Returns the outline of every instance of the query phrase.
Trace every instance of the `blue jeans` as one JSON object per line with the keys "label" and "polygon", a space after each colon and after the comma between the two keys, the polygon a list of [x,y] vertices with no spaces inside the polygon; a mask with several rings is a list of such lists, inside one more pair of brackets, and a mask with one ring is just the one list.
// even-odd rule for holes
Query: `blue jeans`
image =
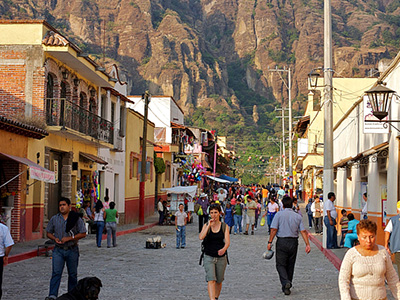
{"label": "blue jeans", "polygon": [[270,234],[270,227],[272,223],[274,217],[276,213],[277,212],[270,213],[269,211],[267,214],[267,219],[268,231]]}
{"label": "blue jeans", "polygon": [[337,239],[337,231],[335,226],[336,224],[336,220],[333,220],[333,225],[330,225],[328,216],[325,216],[324,219],[324,223],[327,228],[327,249],[338,248]]}
{"label": "blue jeans", "polygon": [[239,232],[242,233],[242,224],[241,226],[242,219],[242,215],[236,215],[235,213],[234,218],[234,233],[237,233],[239,229]]}
{"label": "blue jeans", "polygon": [[313,215],[307,214],[308,216],[308,220],[310,229],[312,226],[313,228]]}
{"label": "blue jeans", "polygon": [[107,235],[107,247],[111,247],[111,235],[112,237],[112,242],[114,248],[116,245],[116,229],[117,227],[116,222],[108,222],[106,223]]}
{"label": "blue jeans", "polygon": [[105,225],[105,222],[103,221],[96,221],[96,242],[98,247],[101,247],[102,236]]}
{"label": "blue jeans", "polygon": [[185,247],[186,245],[185,239],[186,235],[185,234],[185,230],[186,226],[178,226],[178,230],[176,230],[176,246],[177,248],[181,247]]}
{"label": "blue jeans", "polygon": [[78,246],[72,248],[67,250],[61,248],[56,246],[53,251],[52,256],[52,277],[50,283],[49,297],[53,297],[57,298],[62,275],[65,263],[66,263],[68,272],[68,292],[77,286],[77,272],[79,257],[79,250]]}

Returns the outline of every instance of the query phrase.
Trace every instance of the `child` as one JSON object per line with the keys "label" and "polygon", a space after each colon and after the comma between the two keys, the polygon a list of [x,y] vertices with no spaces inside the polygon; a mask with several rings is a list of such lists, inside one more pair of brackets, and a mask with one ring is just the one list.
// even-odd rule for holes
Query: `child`
{"label": "child", "polygon": [[175,213],[175,217],[176,237],[176,247],[177,249],[181,248],[184,249],[186,245],[185,238],[185,227],[187,223],[187,215],[185,211],[184,213],[184,206],[181,202],[179,205],[179,210]]}
{"label": "child", "polygon": [[342,216],[342,217],[340,221],[341,229],[342,234],[341,235],[340,247],[343,247],[345,238],[346,233],[347,235],[348,229],[348,224],[349,220],[347,216],[347,211],[344,209],[341,210]]}
{"label": "child", "polygon": [[234,225],[233,212],[232,208],[230,203],[227,203],[226,208],[225,214],[225,218],[224,220],[227,226],[228,225],[229,227],[229,233],[231,233],[233,225]]}

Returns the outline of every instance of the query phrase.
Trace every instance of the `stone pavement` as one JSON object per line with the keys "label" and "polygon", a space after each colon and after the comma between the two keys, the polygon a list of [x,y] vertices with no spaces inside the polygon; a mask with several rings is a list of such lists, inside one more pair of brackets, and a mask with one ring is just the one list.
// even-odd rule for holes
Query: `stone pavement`
{"label": "stone pavement", "polygon": [[[200,250],[200,242],[198,238],[197,216],[194,224],[187,225],[187,249],[175,249],[175,230],[173,226],[154,227],[138,232],[117,237],[118,247],[108,249],[104,240],[102,248],[96,248],[93,235],[80,242],[79,278],[90,276],[97,276],[102,280],[103,286],[99,300],[116,299],[120,300],[131,299],[208,299],[204,268],[198,265]],[[284,296],[280,287],[278,275],[275,268],[275,257],[270,262],[261,257],[266,248],[267,236],[267,227],[259,227],[254,236],[232,235],[229,251],[230,264],[227,269],[220,299],[310,299],[329,300],[340,299],[337,284],[338,272],[317,248],[311,243],[311,253],[306,255],[304,242],[300,238],[299,249],[291,296]],[[8,265],[5,269],[3,287],[3,300],[41,300],[47,296],[51,270],[51,258],[42,256]],[[167,247],[163,249],[145,249],[146,238],[161,235]],[[66,292],[67,273],[65,269],[59,294]]]}

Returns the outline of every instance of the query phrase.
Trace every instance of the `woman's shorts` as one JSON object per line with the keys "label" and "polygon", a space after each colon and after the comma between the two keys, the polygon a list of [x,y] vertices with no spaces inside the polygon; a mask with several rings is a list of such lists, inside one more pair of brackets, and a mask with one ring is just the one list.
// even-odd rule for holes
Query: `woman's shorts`
{"label": "woman's shorts", "polygon": [[224,279],[224,275],[227,264],[227,259],[226,255],[222,257],[213,257],[206,255],[204,255],[204,259],[203,263],[206,273],[206,281],[215,281],[218,283],[222,283]]}

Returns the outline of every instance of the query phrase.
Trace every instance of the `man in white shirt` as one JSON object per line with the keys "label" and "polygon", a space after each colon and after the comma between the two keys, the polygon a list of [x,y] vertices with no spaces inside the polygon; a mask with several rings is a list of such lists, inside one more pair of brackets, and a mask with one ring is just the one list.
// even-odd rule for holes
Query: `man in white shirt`
{"label": "man in white shirt", "polygon": [[8,263],[8,257],[12,247],[14,244],[14,242],[10,234],[8,227],[3,224],[0,223],[0,300],[2,297],[2,287],[3,273],[4,265],[5,267]]}
{"label": "man in white shirt", "polygon": [[187,221],[187,215],[185,211],[184,213],[184,206],[181,202],[181,204],[179,204],[179,210],[175,213],[175,217],[176,237],[176,247],[177,249],[181,248],[185,248],[186,244],[185,240],[186,236],[185,232]]}
{"label": "man in white shirt", "polygon": [[159,215],[159,225],[163,225],[164,219],[164,207],[162,201],[162,200],[160,197],[157,205],[157,207]]}
{"label": "man in white shirt", "polygon": [[327,228],[327,249],[334,249],[338,248],[337,237],[337,231],[335,225],[337,224],[336,220],[338,215],[335,207],[333,203],[334,202],[336,198],[334,193],[329,191],[328,196],[328,200],[325,202],[324,207],[324,223]]}

